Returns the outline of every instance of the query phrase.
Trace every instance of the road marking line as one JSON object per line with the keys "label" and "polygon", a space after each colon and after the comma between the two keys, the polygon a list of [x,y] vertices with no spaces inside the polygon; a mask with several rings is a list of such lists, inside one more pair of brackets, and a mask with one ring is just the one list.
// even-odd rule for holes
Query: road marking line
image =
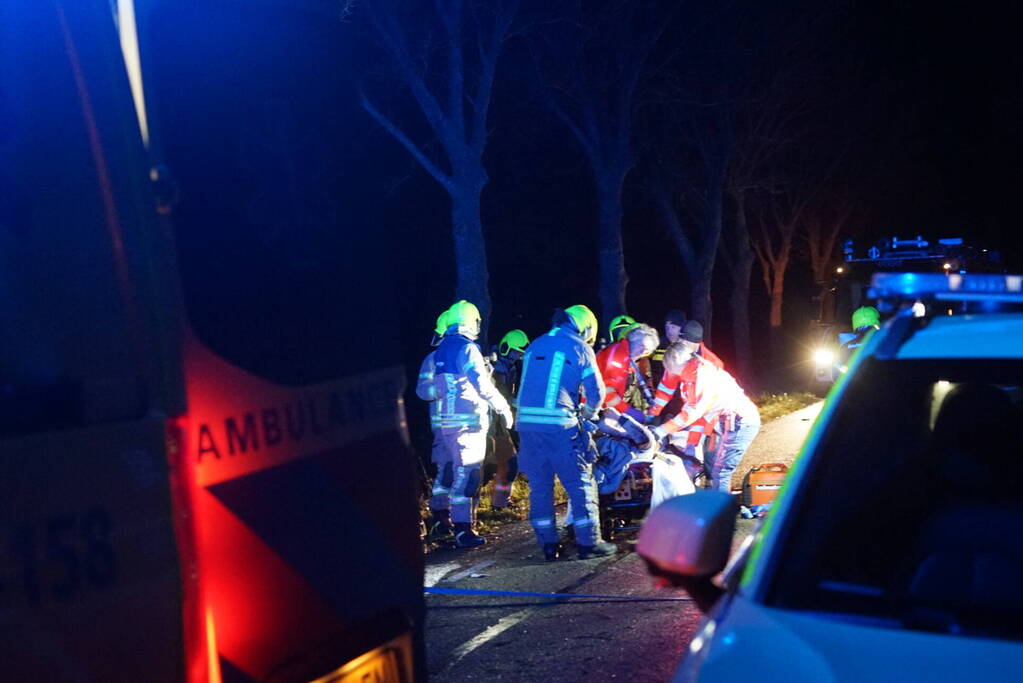
{"label": "road marking line", "polygon": [[488,628],[456,649],[453,654],[450,662],[445,669],[448,670],[454,666],[463,658],[478,648],[524,620],[536,612],[536,608],[524,609],[502,618],[494,625]]}
{"label": "road marking line", "polygon": [[427,566],[425,570],[424,583],[424,587],[433,587],[445,576],[449,573],[460,568],[460,564],[452,562],[433,566]]}
{"label": "road marking line", "polygon": [[496,560],[487,560],[474,565],[463,571],[443,579],[446,582],[455,582],[470,575],[470,574],[477,573],[478,570],[488,567],[496,563]]}

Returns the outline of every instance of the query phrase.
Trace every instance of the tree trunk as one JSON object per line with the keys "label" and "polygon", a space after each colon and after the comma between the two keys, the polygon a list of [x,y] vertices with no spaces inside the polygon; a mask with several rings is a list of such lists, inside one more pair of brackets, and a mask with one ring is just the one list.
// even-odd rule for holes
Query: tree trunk
{"label": "tree trunk", "polygon": [[784,288],[784,279],[787,266],[787,260],[782,259],[777,262],[771,275],[772,283],[770,298],[770,326],[773,328],[780,328],[782,324],[782,307]]}
{"label": "tree trunk", "polygon": [[473,182],[456,182],[451,193],[452,222],[456,268],[455,299],[467,299],[479,308],[483,321],[481,332],[481,340],[486,349],[486,332],[489,325],[492,306],[488,288],[489,276],[485,244],[482,228],[481,215],[481,196],[485,182],[477,180]]}
{"label": "tree trunk", "polygon": [[723,224],[722,219],[728,163],[731,148],[728,140],[723,140],[722,145],[706,152],[705,163],[708,172],[707,177],[706,198],[702,237],[698,242],[695,273],[690,274],[692,317],[703,325],[705,342],[711,344],[713,319],[713,303],[711,297],[711,291],[715,264],[721,240]]}
{"label": "tree trunk", "polygon": [[628,279],[624,264],[624,252],[621,231],[622,211],[622,192],[627,169],[615,168],[608,171],[597,172],[598,212],[598,245],[599,277],[598,296],[600,308],[601,329],[605,329],[610,320],[615,316],[626,313],[625,301]]}
{"label": "tree trunk", "polygon": [[748,228],[746,220],[745,198],[741,192],[736,195],[735,220],[735,242],[731,247],[733,257],[732,272],[732,293],[730,299],[732,319],[733,346],[736,360],[737,372],[743,386],[749,389],[756,383],[753,374],[752,352],[750,335],[749,302],[751,278],[755,255],[749,243]]}

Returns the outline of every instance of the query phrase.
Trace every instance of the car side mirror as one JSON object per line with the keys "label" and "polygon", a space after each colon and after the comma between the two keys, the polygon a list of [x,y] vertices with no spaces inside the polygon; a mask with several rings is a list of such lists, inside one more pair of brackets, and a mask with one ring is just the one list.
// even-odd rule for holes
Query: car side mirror
{"label": "car side mirror", "polygon": [[718,491],[698,491],[692,494],[675,497],[651,510],[639,534],[636,552],[645,559],[651,574],[685,589],[704,612],[710,609],[723,592],[711,579],[726,567],[730,552],[738,513],[738,504],[732,495]]}

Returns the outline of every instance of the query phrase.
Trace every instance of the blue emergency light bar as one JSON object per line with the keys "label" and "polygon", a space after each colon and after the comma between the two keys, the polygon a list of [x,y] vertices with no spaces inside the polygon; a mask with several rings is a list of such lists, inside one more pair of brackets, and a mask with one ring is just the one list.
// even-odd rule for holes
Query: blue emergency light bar
{"label": "blue emergency light bar", "polygon": [[1023,303],[1023,275],[970,274],[898,273],[878,273],[873,275],[868,295],[872,299],[891,299],[914,300],[931,298],[944,301],[982,301]]}

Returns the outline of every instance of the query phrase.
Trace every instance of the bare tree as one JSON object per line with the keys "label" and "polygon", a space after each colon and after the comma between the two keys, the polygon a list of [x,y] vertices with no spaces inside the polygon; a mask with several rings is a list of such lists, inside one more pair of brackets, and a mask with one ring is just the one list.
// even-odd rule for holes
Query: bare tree
{"label": "bare tree", "polygon": [[713,311],[711,288],[714,268],[723,230],[723,210],[727,175],[734,144],[732,104],[726,101],[719,102],[686,107],[675,118],[678,125],[676,130],[692,145],[696,157],[687,164],[677,157],[662,160],[653,170],[649,191],[653,202],[680,256],[690,295],[690,316],[703,324],[705,338],[711,338]]}
{"label": "bare tree", "polygon": [[766,290],[770,300],[770,311],[769,322],[773,338],[777,335],[782,325],[782,311],[785,277],[792,258],[794,238],[801,219],[801,214],[807,209],[807,199],[798,195],[791,187],[771,198],[769,209],[771,216],[770,220],[761,216],[757,221],[757,229],[751,233],[753,249],[761,266],[761,273]]}
{"label": "bare tree", "polygon": [[822,283],[829,279],[835,253],[838,236],[847,229],[852,214],[853,200],[848,194],[835,199],[835,203],[830,209],[830,213],[823,208],[805,212],[802,216],[800,236],[805,240],[806,248],[815,282]]}
{"label": "bare tree", "polygon": [[[384,129],[388,131],[447,192],[451,200],[451,218],[455,251],[456,273],[455,297],[468,299],[478,305],[486,321],[490,320],[489,276],[480,210],[482,193],[489,180],[482,158],[489,138],[488,118],[498,59],[518,10],[518,0],[436,0],[430,5],[409,0],[374,0],[361,4],[393,64],[398,78],[411,94],[428,127],[433,140],[415,141],[409,127],[386,115],[367,93],[362,94],[362,106]],[[443,159],[435,159],[429,143],[435,141]],[[434,31],[426,28],[432,25],[440,37],[434,43]],[[439,62],[439,74],[430,70]]]}
{"label": "bare tree", "polygon": [[628,277],[625,269],[621,225],[623,213],[622,196],[625,179],[635,164],[632,143],[635,95],[650,54],[670,20],[676,2],[639,3],[622,0],[570,0],[554,5],[548,21],[537,23],[532,35],[531,47],[546,102],[554,114],[569,130],[580,145],[593,173],[598,201],[598,254],[599,280],[598,295],[604,321],[624,312]]}

